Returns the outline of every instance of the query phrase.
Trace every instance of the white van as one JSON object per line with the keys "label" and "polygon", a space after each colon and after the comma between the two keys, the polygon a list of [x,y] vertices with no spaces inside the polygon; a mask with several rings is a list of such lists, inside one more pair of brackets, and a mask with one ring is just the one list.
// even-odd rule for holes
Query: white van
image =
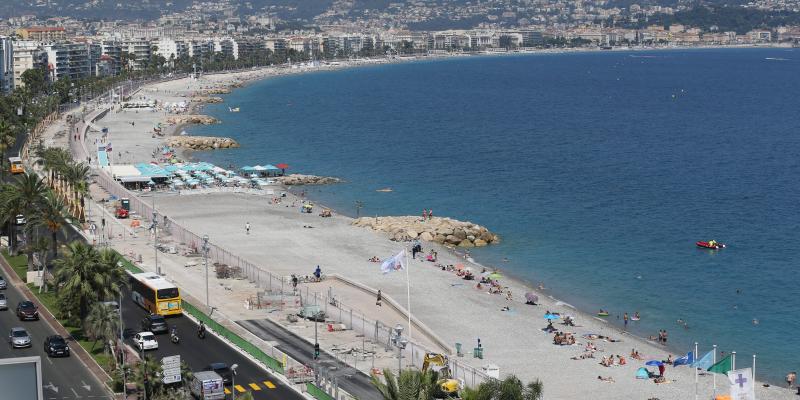
{"label": "white van", "polygon": [[220,375],[213,371],[202,371],[200,372],[195,372],[192,380],[190,384],[190,391],[195,398],[199,400],[224,400],[226,396],[224,391],[223,380]]}

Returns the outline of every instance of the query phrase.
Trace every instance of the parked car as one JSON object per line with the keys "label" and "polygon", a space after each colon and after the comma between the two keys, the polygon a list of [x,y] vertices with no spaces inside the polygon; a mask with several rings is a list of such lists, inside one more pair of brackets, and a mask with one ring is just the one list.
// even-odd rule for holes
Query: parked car
{"label": "parked car", "polygon": [[0,310],[8,310],[7,299],[5,295],[6,294],[0,293]]}
{"label": "parked car", "polygon": [[11,329],[9,335],[9,342],[13,348],[22,348],[31,346],[31,337],[25,329],[21,327],[15,327]]}
{"label": "parked car", "polygon": [[47,337],[44,342],[44,351],[51,357],[60,356],[64,356],[68,357],[70,354],[70,349],[65,340],[59,335],[53,335]]}
{"label": "parked car", "polygon": [[27,221],[24,215],[23,214],[19,214],[15,216],[14,223],[17,226],[22,226],[26,225]]}
{"label": "parked car", "polygon": [[169,329],[165,319],[163,316],[156,314],[151,314],[144,318],[141,323],[141,329],[144,331],[148,331],[154,333],[167,333]]}
{"label": "parked car", "polygon": [[7,283],[5,279],[1,276],[0,277],[0,289],[7,289]]}
{"label": "parked car", "polygon": [[203,371],[211,371],[215,372],[222,377],[224,385],[229,386],[232,382],[233,372],[229,366],[226,363],[218,362],[216,363],[212,363],[205,367]]}
{"label": "parked car", "polygon": [[139,332],[134,337],[134,341],[139,349],[140,351],[149,350],[153,350],[158,349],[158,343],[155,336],[152,332]]}
{"label": "parked car", "polygon": [[16,313],[20,320],[38,320],[39,318],[38,309],[36,305],[30,301],[22,301],[18,303]]}

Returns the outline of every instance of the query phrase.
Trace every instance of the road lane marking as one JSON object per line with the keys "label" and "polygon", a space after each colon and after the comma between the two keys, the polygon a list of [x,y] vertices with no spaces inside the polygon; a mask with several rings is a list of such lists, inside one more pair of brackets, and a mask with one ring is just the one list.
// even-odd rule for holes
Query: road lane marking
{"label": "road lane marking", "polygon": [[248,385],[255,391],[259,391],[262,389],[257,384],[253,383],[249,383]]}
{"label": "road lane marking", "polygon": [[270,389],[275,389],[276,387],[277,386],[270,381],[263,381],[264,385]]}
{"label": "road lane marking", "polygon": [[231,392],[228,388],[224,388],[224,392],[226,395],[230,395],[231,393]]}
{"label": "road lane marking", "polygon": [[75,397],[76,398],[80,398],[82,397],[78,395],[78,393],[73,389],[75,388],[70,388],[70,389],[73,393]]}
{"label": "road lane marking", "polygon": [[243,393],[246,391],[241,385],[236,385],[235,388],[238,392]]}

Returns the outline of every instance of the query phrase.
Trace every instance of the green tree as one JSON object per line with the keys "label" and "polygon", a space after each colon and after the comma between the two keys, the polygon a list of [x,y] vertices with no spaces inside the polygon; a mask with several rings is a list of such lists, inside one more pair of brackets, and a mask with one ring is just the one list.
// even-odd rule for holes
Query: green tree
{"label": "green tree", "polygon": [[120,261],[120,255],[110,250],[104,250],[99,252],[93,247],[78,241],[68,244],[66,253],[53,263],[56,267],[55,284],[60,305],[63,312],[76,315],[82,320],[86,317],[92,304],[101,301],[107,301],[116,299],[125,283],[125,273]]}
{"label": "green tree", "polygon": [[543,384],[538,379],[525,385],[520,379],[513,375],[511,375],[502,380],[491,379],[483,382],[476,388],[465,388],[461,394],[462,399],[467,400],[539,400],[543,398]]}
{"label": "green tree", "polygon": [[34,69],[29,69],[22,73],[21,78],[25,88],[27,89],[28,93],[34,95],[42,93],[47,89],[47,85],[46,76],[44,70],[40,68],[32,68]]}
{"label": "green tree", "polygon": [[33,222],[33,226],[47,229],[51,236],[51,241],[54,259],[58,256],[58,233],[64,231],[68,224],[78,225],[78,222],[69,214],[63,201],[52,191],[48,191],[36,212],[30,217],[30,221]]}
{"label": "green tree", "polygon": [[0,160],[0,178],[4,178],[6,171],[5,163],[7,152],[15,144],[17,133],[13,126],[4,119],[0,118],[0,150],[2,153],[2,157]]}
{"label": "green tree", "polygon": [[[22,175],[18,176],[12,183],[4,185],[0,198],[0,220],[5,223],[9,224],[9,229],[12,229],[15,218],[18,214],[24,214],[30,219],[35,219],[36,212],[43,202],[48,190],[43,181],[39,178],[37,174],[31,172],[27,172]],[[15,235],[10,235],[10,245],[12,254],[16,252],[15,239]],[[36,224],[29,223],[26,227],[27,232],[35,236],[35,232],[32,227]],[[33,270],[33,265],[29,260],[29,270]]]}
{"label": "green tree", "polygon": [[373,375],[371,381],[373,385],[378,391],[384,400],[431,400],[436,397],[438,390],[437,386],[438,374],[431,371],[427,371],[423,372],[419,370],[411,369],[402,370],[398,377],[389,369],[384,369],[384,381]]}
{"label": "green tree", "polygon": [[94,348],[98,340],[102,341],[104,347],[104,351],[110,352],[111,348],[109,343],[119,336],[120,327],[120,323],[118,311],[101,302],[97,302],[92,305],[86,318],[84,327],[85,331],[93,341],[92,350]]}

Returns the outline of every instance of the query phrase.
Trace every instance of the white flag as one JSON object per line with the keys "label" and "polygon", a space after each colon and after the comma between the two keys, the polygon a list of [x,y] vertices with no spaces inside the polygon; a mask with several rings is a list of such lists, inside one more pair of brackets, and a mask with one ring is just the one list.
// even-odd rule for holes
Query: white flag
{"label": "white flag", "polygon": [[385,274],[394,271],[399,271],[405,269],[405,248],[396,255],[383,261],[381,267],[381,271]]}
{"label": "white flag", "polygon": [[751,368],[745,368],[727,372],[730,383],[730,393],[732,400],[755,400],[753,376]]}

